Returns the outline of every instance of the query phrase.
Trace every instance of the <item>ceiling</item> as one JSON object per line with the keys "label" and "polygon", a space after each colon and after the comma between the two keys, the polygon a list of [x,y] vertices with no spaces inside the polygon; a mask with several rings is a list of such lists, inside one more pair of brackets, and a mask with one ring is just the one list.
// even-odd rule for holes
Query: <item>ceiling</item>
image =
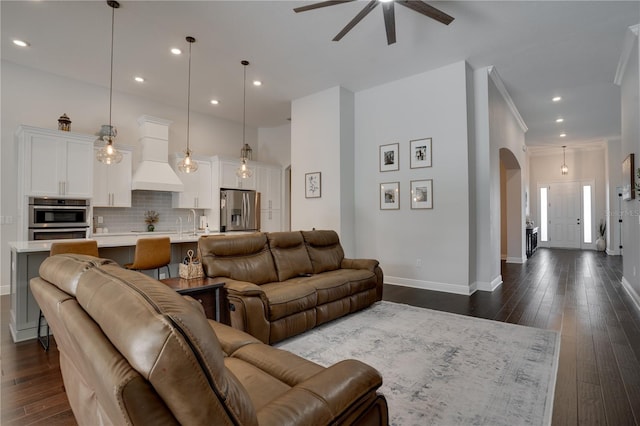
{"label": "ceiling", "polygon": [[[246,78],[263,80],[262,87],[247,87],[247,125],[269,127],[285,124],[290,116],[290,101],[338,85],[355,92],[465,59],[474,68],[495,66],[529,130],[525,136],[528,146],[591,144],[620,135],[620,91],[613,83],[627,27],[640,23],[640,1],[540,1],[450,1],[428,2],[456,19],[448,27],[404,7],[395,7],[397,43],[387,46],[381,6],[373,11],[339,42],[330,41],[367,3],[359,1],[296,14],[292,8],[312,2],[288,1],[123,1],[115,12],[114,105],[117,109],[117,92],[125,92],[186,109],[188,55],[173,56],[168,49],[178,46],[188,53],[187,35],[198,39],[192,47],[192,110],[241,122],[242,116],[243,58],[251,61]],[[111,8],[103,1],[1,1],[1,59],[108,88],[109,82]],[[16,37],[30,42],[30,48],[18,48],[10,42]],[[135,74],[147,79],[143,84],[134,82]],[[208,103],[213,97],[221,101],[216,107]],[[562,96],[562,102],[552,103],[552,96]],[[559,116],[565,119],[561,124],[554,122]]]}

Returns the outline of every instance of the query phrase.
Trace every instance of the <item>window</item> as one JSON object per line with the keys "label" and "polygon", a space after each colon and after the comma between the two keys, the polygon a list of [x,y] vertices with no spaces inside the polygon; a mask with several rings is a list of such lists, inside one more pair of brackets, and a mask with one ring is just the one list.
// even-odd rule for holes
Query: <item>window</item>
{"label": "window", "polygon": [[591,194],[591,185],[583,185],[583,242],[588,244],[592,242],[592,229],[593,227],[591,211],[592,207]]}
{"label": "window", "polygon": [[547,211],[548,205],[548,188],[543,186],[540,190],[540,237],[541,241],[548,241],[548,231],[547,227],[548,223]]}

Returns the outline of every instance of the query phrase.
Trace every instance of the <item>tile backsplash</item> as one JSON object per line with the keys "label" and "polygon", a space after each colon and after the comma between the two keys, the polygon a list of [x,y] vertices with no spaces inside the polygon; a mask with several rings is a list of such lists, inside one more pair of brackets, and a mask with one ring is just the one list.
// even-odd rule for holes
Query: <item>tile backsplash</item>
{"label": "tile backsplash", "polygon": [[[94,231],[96,227],[107,228],[109,233],[137,231],[146,231],[145,212],[149,210],[155,210],[159,215],[159,219],[155,225],[155,231],[164,232],[169,231],[174,233],[177,229],[177,223],[178,217],[182,217],[182,230],[187,231],[192,229],[193,224],[187,221],[191,214],[189,209],[172,209],[172,192],[132,190],[132,206],[128,208],[97,207],[93,209]],[[204,215],[204,209],[196,209],[196,216]],[[97,216],[103,217],[103,224],[97,224]],[[199,223],[196,217],[196,228]]]}

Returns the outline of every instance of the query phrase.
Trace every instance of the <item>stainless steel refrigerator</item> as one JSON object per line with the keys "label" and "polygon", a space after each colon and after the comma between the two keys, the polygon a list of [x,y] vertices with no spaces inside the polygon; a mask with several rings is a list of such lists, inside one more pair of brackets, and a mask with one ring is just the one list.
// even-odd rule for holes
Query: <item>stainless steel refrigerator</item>
{"label": "stainless steel refrigerator", "polygon": [[250,190],[221,189],[220,196],[220,232],[231,231],[255,231],[259,230],[260,226],[259,220],[260,216],[260,199],[259,195],[256,191]]}

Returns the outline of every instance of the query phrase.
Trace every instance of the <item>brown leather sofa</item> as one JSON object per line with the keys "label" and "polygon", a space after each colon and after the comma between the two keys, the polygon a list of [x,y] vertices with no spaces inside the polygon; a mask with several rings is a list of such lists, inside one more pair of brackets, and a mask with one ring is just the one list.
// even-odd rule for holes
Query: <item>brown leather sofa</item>
{"label": "brown leather sofa", "polygon": [[329,230],[302,231],[202,236],[198,246],[205,275],[225,283],[230,304],[231,325],[248,333],[266,343],[274,343],[334,319],[365,308],[382,298],[383,273],[376,259],[346,259],[337,233]]}
{"label": "brown leather sofa", "polygon": [[86,425],[292,425],[349,424],[376,425],[389,423],[385,398],[375,392],[383,380],[376,370],[356,360],[346,360],[325,368],[290,353],[264,344],[245,333],[205,318],[199,302],[179,295],[165,285],[141,273],[124,269],[109,260],[74,254],[51,256],[42,263],[39,277],[30,281],[31,289],[53,330],[60,354],[60,365],[68,398],[78,423]]}

